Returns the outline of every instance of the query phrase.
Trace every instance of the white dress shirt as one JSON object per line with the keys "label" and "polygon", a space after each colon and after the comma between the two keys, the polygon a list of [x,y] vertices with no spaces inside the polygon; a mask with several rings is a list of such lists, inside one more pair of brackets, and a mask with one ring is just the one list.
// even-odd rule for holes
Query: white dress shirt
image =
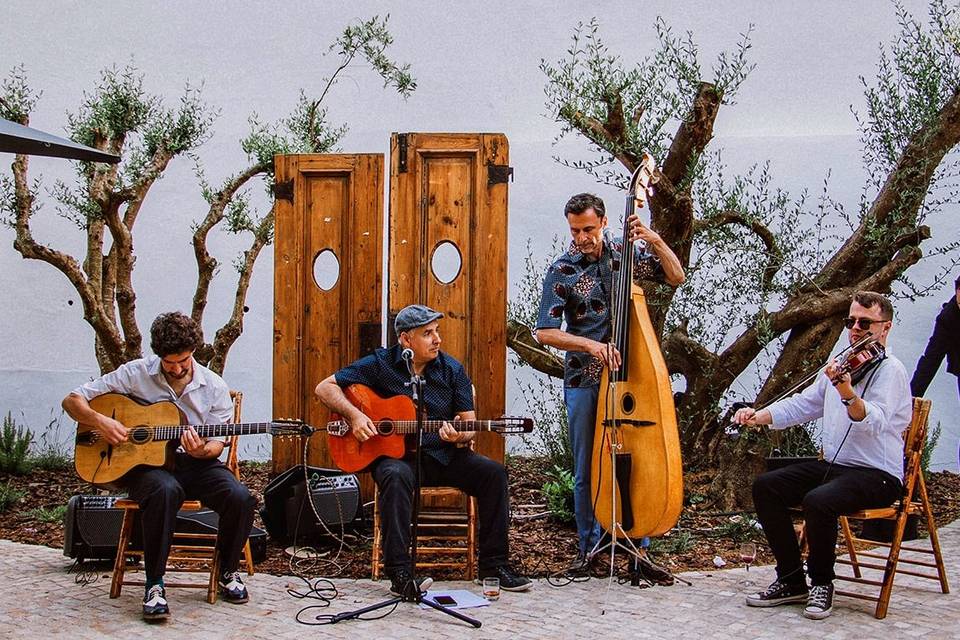
{"label": "white dress shirt", "polygon": [[862,421],[852,421],[828,377],[821,373],[814,383],[801,392],[768,406],[773,420],[770,428],[781,429],[823,417],[823,449],[825,461],[847,466],[869,467],[885,471],[903,481],[903,444],[902,434],[912,419],[912,400],[907,372],[899,360],[888,353],[886,358],[854,386],[855,393],[864,401],[866,415]]}
{"label": "white dress shirt", "polygon": [[233,420],[233,407],[228,386],[220,376],[194,361],[192,378],[179,397],[172,389],[161,371],[160,357],[155,355],[125,363],[117,369],[78,387],[71,392],[88,400],[106,393],[122,393],[150,403],[162,401],[171,401],[183,411],[190,425],[229,423]]}

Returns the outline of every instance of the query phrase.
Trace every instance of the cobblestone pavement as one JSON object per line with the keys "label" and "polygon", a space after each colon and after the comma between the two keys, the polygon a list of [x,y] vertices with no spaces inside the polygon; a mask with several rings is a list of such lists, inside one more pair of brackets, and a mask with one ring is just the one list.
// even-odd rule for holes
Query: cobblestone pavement
{"label": "cobblestone pavement", "polygon": [[[743,603],[744,569],[682,574],[693,585],[640,589],[596,579],[557,589],[540,580],[530,593],[507,593],[489,607],[467,610],[484,624],[477,630],[441,613],[403,602],[390,616],[374,621],[344,621],[332,626],[304,626],[296,621],[297,612],[309,602],[288,596],[286,586],[298,584],[296,579],[259,574],[247,579],[252,599],[247,605],[207,604],[201,590],[169,589],[172,619],[149,627],[139,619],[140,587],[126,587],[119,599],[108,599],[109,575],[102,571],[98,580],[83,587],[67,569],[70,563],[58,550],[0,540],[0,638],[69,637],[73,639],[132,638],[264,638],[277,639],[350,638],[354,640],[394,638],[597,638],[720,638],[823,639],[872,638],[960,638],[960,604],[955,594],[941,595],[937,583],[898,575],[887,619],[873,619],[873,603],[842,597],[835,599],[834,614],[823,622],[803,619],[799,604],[765,609],[747,608]],[[386,599],[388,583],[365,580],[336,580],[339,595],[329,608],[308,611],[300,617],[312,622],[317,614],[345,612]],[[949,577],[960,586],[960,521],[940,530]],[[764,586],[774,575],[771,567],[754,567],[749,577]],[[465,582],[440,583],[440,588],[479,591],[479,587]]]}

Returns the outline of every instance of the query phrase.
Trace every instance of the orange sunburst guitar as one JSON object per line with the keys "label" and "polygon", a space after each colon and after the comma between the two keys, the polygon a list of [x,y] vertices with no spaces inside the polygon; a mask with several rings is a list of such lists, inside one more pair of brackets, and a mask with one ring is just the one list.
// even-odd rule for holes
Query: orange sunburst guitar
{"label": "orange sunburst guitar", "polygon": [[[152,404],[141,402],[122,394],[108,393],[92,399],[89,404],[97,412],[116,419],[130,430],[128,442],[110,446],[90,425],[78,424],[75,442],[75,465],[78,475],[87,482],[112,488],[120,485],[124,475],[138,466],[159,467],[165,466],[178,445],[181,435],[188,425],[184,424],[185,416],[173,402],[163,401]],[[310,435],[315,429],[298,421],[273,421],[269,422],[228,424],[192,425],[201,437],[221,437],[239,435],[268,434],[276,436]]]}
{"label": "orange sunburst guitar", "polygon": [[[353,473],[364,470],[381,457],[402,458],[411,448],[412,442],[406,436],[416,433],[416,409],[410,397],[402,395],[384,399],[366,385],[354,384],[343,390],[349,401],[372,420],[379,434],[361,443],[353,435],[349,424],[342,417],[335,414],[327,425],[329,451],[334,462],[342,471]],[[530,433],[535,423],[532,418],[503,417],[493,420],[448,421],[457,431],[487,431],[509,434]],[[441,420],[425,420],[424,432],[437,432],[445,421]]]}

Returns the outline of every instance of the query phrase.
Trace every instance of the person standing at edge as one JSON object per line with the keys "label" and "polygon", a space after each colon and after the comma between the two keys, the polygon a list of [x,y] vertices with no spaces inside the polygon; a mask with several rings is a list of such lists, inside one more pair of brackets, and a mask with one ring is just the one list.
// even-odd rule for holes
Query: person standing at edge
{"label": "person standing at edge", "polygon": [[923,397],[945,356],[947,361],[947,372],[957,376],[958,392],[960,394],[960,276],[955,281],[955,293],[943,306],[935,321],[933,332],[922,355],[917,362],[910,384],[912,395],[918,397]]}
{"label": "person standing at edge", "polygon": [[[564,212],[572,238],[571,246],[551,264],[545,277],[536,330],[536,339],[541,343],[565,351],[564,394],[574,469],[574,499],[579,548],[577,557],[570,567],[573,572],[585,571],[591,559],[589,555],[599,542],[600,528],[595,518],[590,490],[590,467],[601,373],[604,367],[619,367],[620,354],[612,343],[611,303],[613,287],[613,271],[620,262],[622,249],[620,241],[605,238],[604,229],[608,224],[603,200],[593,194],[583,193],[572,196],[565,206]],[[685,276],[680,260],[656,232],[642,224],[635,214],[627,220],[631,241],[643,240],[634,249],[634,281],[652,280],[676,287],[684,282]]]}

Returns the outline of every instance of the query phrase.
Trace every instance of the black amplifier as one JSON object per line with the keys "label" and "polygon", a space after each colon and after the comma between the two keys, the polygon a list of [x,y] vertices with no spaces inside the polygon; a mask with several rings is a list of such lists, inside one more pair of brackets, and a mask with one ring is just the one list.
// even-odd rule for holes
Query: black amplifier
{"label": "black amplifier", "polygon": [[[64,556],[81,560],[111,560],[115,558],[124,511],[115,507],[115,501],[126,496],[77,495],[69,499],[64,524]],[[208,509],[197,511],[181,510],[177,516],[176,532],[181,533],[216,533],[218,529],[218,514]],[[266,558],[266,531],[253,526],[250,535],[251,553],[255,562],[260,562]],[[139,518],[136,517],[129,548],[138,549],[142,548]],[[179,540],[182,543],[189,543],[189,538]]]}
{"label": "black amplifier", "polygon": [[[358,515],[360,504],[359,482],[356,476],[336,470],[310,466],[298,465],[280,474],[268,484],[263,493],[264,503],[261,516],[270,536],[284,543],[293,541],[295,532],[299,542],[314,539],[329,529],[338,535],[340,526],[353,522]],[[308,494],[308,484],[310,500],[305,499]]]}
{"label": "black amplifier", "polygon": [[122,510],[114,508],[115,501],[124,496],[76,495],[69,499],[64,521],[64,555],[71,558],[76,558],[82,561],[86,559],[111,559],[115,557],[123,515]]}

